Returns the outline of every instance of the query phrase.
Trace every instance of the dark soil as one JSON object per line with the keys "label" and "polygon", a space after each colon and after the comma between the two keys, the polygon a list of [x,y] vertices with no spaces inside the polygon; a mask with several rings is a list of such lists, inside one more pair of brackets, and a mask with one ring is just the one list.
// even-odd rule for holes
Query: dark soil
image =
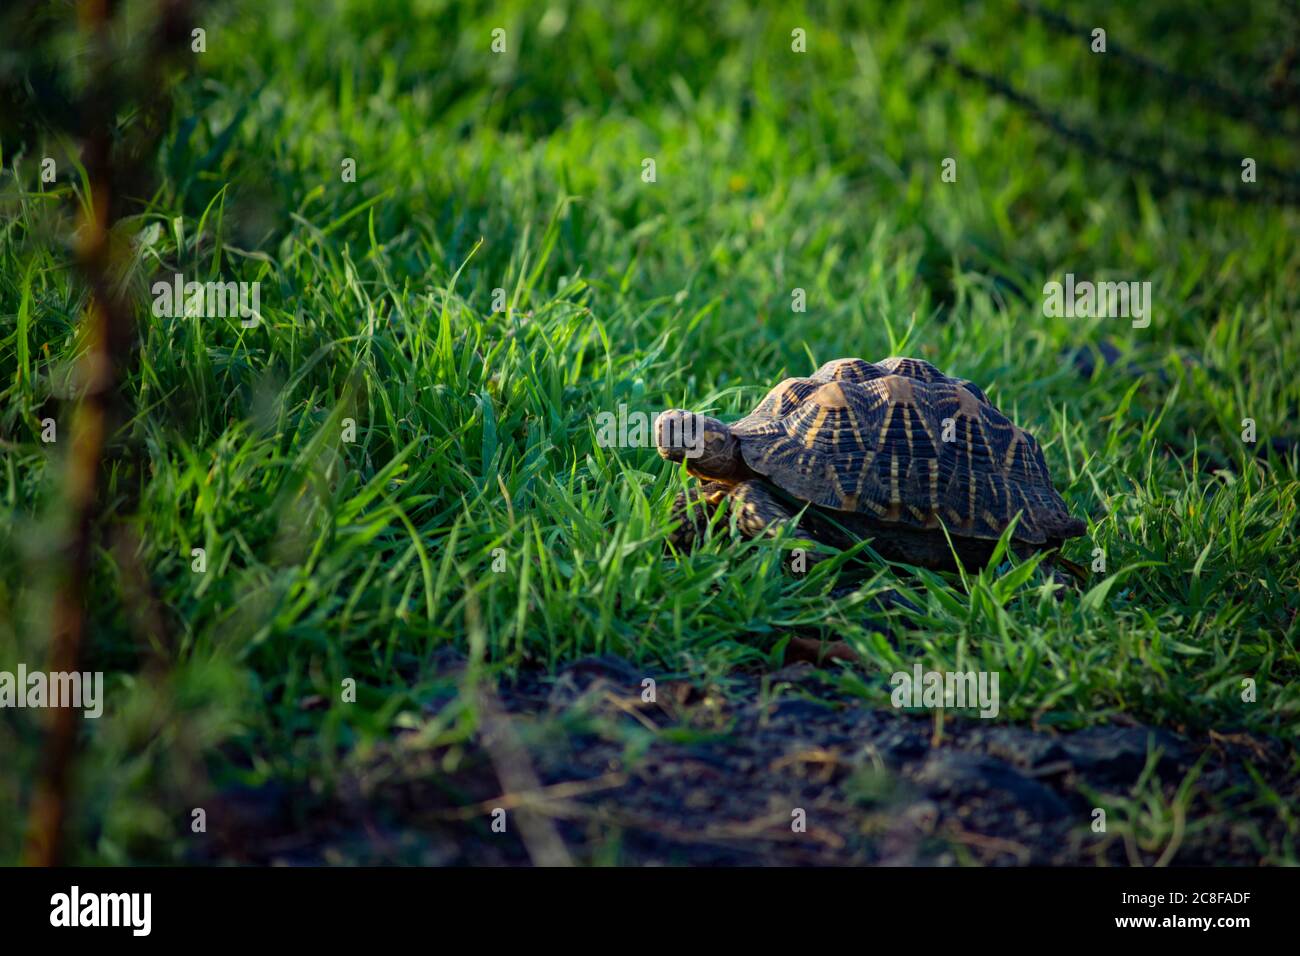
{"label": "dark soil", "polygon": [[[1281,742],[1225,732],[1195,740],[1137,724],[1062,732],[874,708],[837,692],[826,672],[804,662],[770,675],[734,675],[710,688],[658,676],[654,703],[642,700],[644,671],[618,658],[582,660],[553,676],[531,674],[483,699],[489,731],[462,745],[432,747],[408,730],[362,760],[352,759],[338,786],[325,793],[310,787],[226,791],[208,815],[210,831],[202,862],[475,864],[582,863],[729,865],[787,864],[1000,865],[1256,864],[1295,853],[1274,808],[1260,802],[1248,765],[1291,807],[1300,801],[1300,783],[1286,777],[1287,749]],[[450,697],[425,706],[431,720],[455,703]],[[504,808],[505,833],[492,831],[492,809]],[[1174,812],[1179,784],[1187,784],[1186,814]],[[1094,809],[1106,812],[1106,832],[1093,832]]]}

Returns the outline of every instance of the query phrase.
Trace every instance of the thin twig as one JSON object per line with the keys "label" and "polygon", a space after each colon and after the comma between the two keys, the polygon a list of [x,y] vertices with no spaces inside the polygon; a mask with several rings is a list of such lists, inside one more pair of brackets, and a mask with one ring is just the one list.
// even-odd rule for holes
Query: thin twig
{"label": "thin twig", "polygon": [[1282,206],[1300,205],[1300,190],[1281,188],[1275,190],[1228,188],[1221,183],[1197,175],[1167,169],[1159,163],[1144,156],[1105,144],[1098,136],[1086,129],[1068,122],[1026,94],[1018,90],[1002,79],[970,66],[955,58],[945,44],[933,42],[926,45],[931,53],[962,76],[975,81],[1020,108],[1032,118],[1065,139],[1085,147],[1090,153],[1117,164],[1142,171],[1169,185],[1221,198],[1244,202],[1264,202]]}
{"label": "thin twig", "polygon": [[[1275,97],[1272,102],[1267,102],[1230,88],[1217,80],[1183,73],[1136,52],[1108,37],[1106,44],[1106,54],[1156,79],[1183,94],[1189,94],[1217,107],[1219,111],[1230,118],[1243,121],[1270,135],[1293,138],[1300,134],[1300,127],[1286,124],[1273,109],[1284,104],[1284,98]],[[1018,0],[1023,10],[1061,33],[1090,39],[1092,28],[1028,0]]]}
{"label": "thin twig", "polygon": [[[522,743],[491,688],[485,684],[479,688],[479,709],[482,729],[481,740],[495,768],[505,795],[531,794],[543,790]],[[529,800],[517,802],[520,834],[533,863],[539,866],[572,866],[571,857],[552,820]]]}

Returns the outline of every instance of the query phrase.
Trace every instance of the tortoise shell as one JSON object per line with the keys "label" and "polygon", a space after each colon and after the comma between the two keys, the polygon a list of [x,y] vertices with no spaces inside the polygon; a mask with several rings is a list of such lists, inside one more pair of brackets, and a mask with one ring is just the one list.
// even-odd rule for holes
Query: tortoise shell
{"label": "tortoise shell", "polygon": [[942,520],[952,535],[996,540],[1019,511],[1021,516],[1013,538],[1031,545],[1082,534],[1086,525],[1071,516],[1053,485],[1041,450],[1034,437],[1011,422],[971,382],[947,376],[925,360],[895,357],[874,363],[852,357],[827,362],[809,378],[789,378],[774,387],[749,415],[729,427],[739,440],[744,461],[752,470],[794,497],[828,509],[862,514],[877,524],[938,531]]}

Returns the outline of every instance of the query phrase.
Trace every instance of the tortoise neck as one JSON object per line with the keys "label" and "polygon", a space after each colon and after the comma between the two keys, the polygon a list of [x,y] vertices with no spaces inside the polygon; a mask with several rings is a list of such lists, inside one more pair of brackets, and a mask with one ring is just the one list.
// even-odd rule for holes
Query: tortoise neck
{"label": "tortoise neck", "polygon": [[694,450],[698,453],[686,457],[687,470],[697,477],[733,483],[757,477],[745,462],[740,441],[726,424],[716,419],[705,416],[697,416]]}

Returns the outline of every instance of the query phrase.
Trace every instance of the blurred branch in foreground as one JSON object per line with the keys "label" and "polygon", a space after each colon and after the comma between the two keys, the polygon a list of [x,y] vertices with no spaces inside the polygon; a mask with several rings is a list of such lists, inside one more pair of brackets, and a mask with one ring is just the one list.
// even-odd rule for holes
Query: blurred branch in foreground
{"label": "blurred branch in foreground", "polygon": [[[53,612],[49,669],[53,672],[78,672],[86,655],[88,582],[103,498],[101,487],[106,444],[115,427],[129,417],[121,389],[137,337],[132,303],[118,278],[119,264],[112,231],[131,196],[148,195],[132,187],[146,172],[146,163],[122,161],[152,156],[166,127],[169,110],[166,77],[167,66],[189,49],[189,5],[181,0],[162,0],[144,51],[124,49],[114,41],[116,4],[105,0],[83,0],[78,9],[79,28],[88,46],[89,70],[75,115],[88,194],[84,199],[76,237],[76,262],[90,292],[82,329],[84,349],[78,368],[79,399],[73,417],[63,496],[70,532],[58,576]],[[27,864],[48,866],[63,863],[63,843],[80,712],[70,707],[51,708],[42,766],[32,797],[24,857]],[[47,118],[52,127],[41,132],[60,133],[58,103],[44,116],[41,99],[28,103],[35,113],[35,129]],[[34,67],[33,74],[58,76],[58,69]],[[128,123],[122,116],[129,111],[135,114]]]}

